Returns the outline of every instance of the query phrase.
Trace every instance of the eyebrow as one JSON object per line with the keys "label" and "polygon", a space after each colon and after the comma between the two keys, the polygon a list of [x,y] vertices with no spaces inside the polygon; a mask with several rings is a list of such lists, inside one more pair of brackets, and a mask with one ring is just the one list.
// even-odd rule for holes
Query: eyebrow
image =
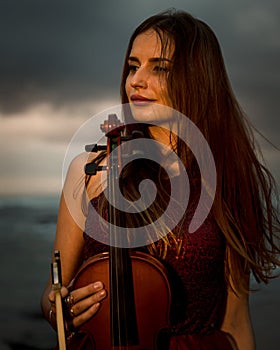
{"label": "eyebrow", "polygon": [[[153,57],[148,60],[148,61],[152,63],[155,62],[168,62],[170,63],[173,62],[169,59],[162,57]],[[136,62],[140,64],[140,60],[137,57],[131,56],[128,59],[128,61]]]}

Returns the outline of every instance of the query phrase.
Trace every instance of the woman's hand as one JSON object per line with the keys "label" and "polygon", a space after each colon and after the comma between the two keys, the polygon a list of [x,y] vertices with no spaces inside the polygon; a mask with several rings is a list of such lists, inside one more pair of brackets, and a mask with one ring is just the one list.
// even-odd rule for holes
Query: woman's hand
{"label": "woman's hand", "polygon": [[[61,295],[63,299],[63,306],[66,313],[66,329],[69,331],[73,331],[94,316],[98,310],[100,306],[100,302],[106,297],[107,293],[102,282],[98,281],[81,288],[74,290],[70,293],[66,287],[61,287]],[[51,291],[48,296],[48,298],[51,304],[50,318],[50,322],[52,322],[52,314],[56,314],[55,301],[55,291]]]}

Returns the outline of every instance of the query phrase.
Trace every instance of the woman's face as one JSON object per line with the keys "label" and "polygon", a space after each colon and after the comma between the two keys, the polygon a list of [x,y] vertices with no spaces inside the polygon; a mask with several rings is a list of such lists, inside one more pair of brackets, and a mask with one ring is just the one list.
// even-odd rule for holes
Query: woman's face
{"label": "woman's face", "polygon": [[126,80],[126,92],[133,116],[136,121],[144,122],[157,120],[159,117],[156,117],[154,112],[156,104],[172,107],[171,101],[167,89],[167,79],[168,73],[171,68],[171,50],[167,48],[164,53],[164,58],[162,55],[162,47],[160,39],[154,30],[149,30],[137,36],[134,41],[128,60],[129,69],[129,73]]}

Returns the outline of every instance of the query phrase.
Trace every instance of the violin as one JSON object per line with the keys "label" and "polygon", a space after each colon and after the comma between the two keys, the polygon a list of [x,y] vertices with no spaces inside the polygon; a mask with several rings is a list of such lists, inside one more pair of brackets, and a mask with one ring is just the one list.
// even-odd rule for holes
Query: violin
{"label": "violin", "polygon": [[[117,226],[125,227],[125,217],[111,204],[108,208],[108,221],[113,225],[108,225],[110,238],[109,251],[92,257],[83,264],[72,282],[71,288],[76,289],[98,280],[102,281],[108,291],[108,297],[102,302],[101,307],[95,316],[79,328],[78,333],[86,335],[79,343],[73,343],[72,349],[119,350],[163,350],[166,346],[166,340],[161,335],[163,330],[170,326],[171,291],[167,270],[161,262],[149,254],[129,248],[122,248],[121,236],[118,232]],[[111,114],[101,127],[107,138],[107,146],[89,145],[85,149],[90,152],[95,152],[101,149],[107,149],[107,167],[99,166],[94,163],[90,163],[85,166],[85,173],[95,175],[97,171],[107,171],[107,183],[109,202],[114,199],[115,193],[116,179],[120,172],[122,161],[122,156],[119,150],[121,142],[125,142],[127,138],[123,135],[124,127],[115,114]],[[118,147],[117,156],[109,159],[108,155]]]}

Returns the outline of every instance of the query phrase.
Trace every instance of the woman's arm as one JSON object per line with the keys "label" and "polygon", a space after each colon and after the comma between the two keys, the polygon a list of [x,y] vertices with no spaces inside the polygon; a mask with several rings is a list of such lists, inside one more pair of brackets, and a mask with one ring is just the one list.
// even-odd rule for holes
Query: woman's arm
{"label": "woman's arm", "polygon": [[[238,350],[255,350],[255,343],[252,325],[251,323],[249,307],[249,295],[246,293],[234,293],[229,287],[228,293],[226,309],[225,317],[222,326],[222,330],[230,334],[234,339],[238,347]],[[249,278],[248,283],[249,285]]]}
{"label": "woman's arm", "polygon": [[[83,259],[82,255],[84,243],[83,234],[83,230],[85,222],[85,217],[82,211],[81,202],[83,190],[83,172],[85,161],[88,159],[82,154],[72,162],[69,168],[61,197],[58,215],[56,235],[54,246],[54,250],[60,250],[62,273],[62,281],[63,287],[61,292],[63,298],[69,293],[66,287],[74,277]],[[101,282],[98,283],[93,283],[83,288],[71,292],[74,299],[74,304],[72,308],[75,316],[72,320],[73,326],[77,327],[94,315],[99,307],[99,302],[107,295]],[[45,317],[55,329],[55,317],[49,317],[52,316],[51,309],[55,313],[54,304],[54,293],[52,290],[51,277],[49,280],[42,296],[41,303],[43,313]]]}

